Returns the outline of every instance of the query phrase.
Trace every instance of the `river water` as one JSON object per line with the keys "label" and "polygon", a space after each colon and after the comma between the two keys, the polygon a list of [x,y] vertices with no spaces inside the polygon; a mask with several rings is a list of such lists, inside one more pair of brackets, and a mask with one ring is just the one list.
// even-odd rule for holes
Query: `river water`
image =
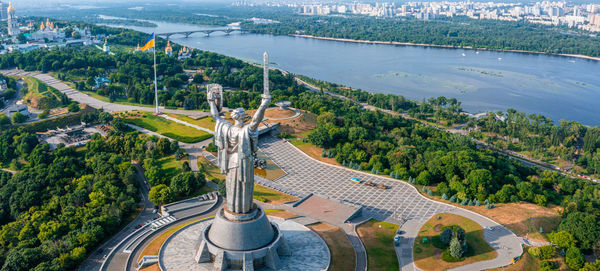
{"label": "river water", "polygon": [[[268,51],[273,65],[290,72],[373,92],[398,94],[414,100],[440,96],[453,97],[461,101],[464,110],[472,113],[511,109],[544,115],[555,121],[562,119],[575,120],[588,125],[600,125],[600,61],[575,58],[532,54],[423,47],[350,43],[284,36],[233,33],[228,36],[220,32],[214,32],[207,38],[204,33],[197,33],[187,38],[180,36],[171,36],[172,41],[195,48],[219,53],[257,63],[262,61],[262,52]],[[156,28],[125,26],[139,31],[162,33],[205,28],[192,25],[158,22],[152,22],[158,24]]]}

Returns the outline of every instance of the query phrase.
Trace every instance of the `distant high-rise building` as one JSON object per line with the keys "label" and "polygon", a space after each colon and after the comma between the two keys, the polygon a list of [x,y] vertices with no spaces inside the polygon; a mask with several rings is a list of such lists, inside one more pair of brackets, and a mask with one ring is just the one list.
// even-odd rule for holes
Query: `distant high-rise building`
{"label": "distant high-rise building", "polygon": [[9,1],[9,5],[7,9],[8,22],[8,35],[11,36],[15,36],[19,34],[20,34],[20,31],[15,14],[15,10],[11,3]]}

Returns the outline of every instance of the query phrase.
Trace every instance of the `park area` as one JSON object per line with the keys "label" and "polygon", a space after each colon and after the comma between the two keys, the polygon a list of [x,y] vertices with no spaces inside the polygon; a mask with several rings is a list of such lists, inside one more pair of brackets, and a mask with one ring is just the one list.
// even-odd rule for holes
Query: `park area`
{"label": "park area", "polygon": [[216,124],[212,117],[207,116],[205,117],[198,118],[194,118],[180,114],[167,113],[167,115],[176,119],[204,128],[211,130],[214,130]]}
{"label": "park area", "polygon": [[63,95],[57,90],[49,86],[37,79],[29,76],[23,76],[27,91],[23,100],[25,100],[27,104],[34,108],[42,110],[51,109],[66,106],[66,101],[62,100]]}
{"label": "park area", "polygon": [[[485,241],[483,234],[483,228],[475,222],[467,218],[453,214],[443,213],[434,216],[425,223],[420,229],[413,248],[414,261],[416,266],[421,269],[431,271],[444,270],[476,262],[493,259],[497,256],[497,252]],[[468,247],[461,258],[453,258],[448,255],[444,255],[448,249],[442,241],[440,236],[445,228],[443,227],[458,228],[458,226],[464,230],[466,240]]]}
{"label": "park area", "polygon": [[178,141],[186,143],[196,143],[212,137],[212,134],[166,119],[159,116],[156,116],[149,112],[130,111],[132,112],[127,112],[119,113],[118,116],[121,116],[126,123],[132,124],[149,130]]}
{"label": "park area", "polygon": [[541,206],[531,203],[524,202],[508,203],[501,203],[495,204],[495,208],[488,209],[484,206],[469,206],[442,200],[439,196],[430,196],[423,192],[423,195],[434,200],[448,203],[461,208],[467,209],[485,216],[501,224],[519,236],[525,237],[531,240],[540,241],[547,241],[546,233],[556,230],[561,220],[561,213],[562,207],[550,204],[546,207]]}
{"label": "park area", "polygon": [[371,219],[371,220],[357,227],[357,231],[366,248],[368,261],[368,270],[379,271],[395,271],[399,270],[399,265],[394,245],[393,244],[398,225],[382,221]]}

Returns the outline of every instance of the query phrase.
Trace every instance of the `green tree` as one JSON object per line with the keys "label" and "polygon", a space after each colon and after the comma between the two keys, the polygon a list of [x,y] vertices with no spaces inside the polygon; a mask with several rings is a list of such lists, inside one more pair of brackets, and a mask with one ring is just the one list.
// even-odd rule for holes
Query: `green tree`
{"label": "green tree", "polygon": [[163,184],[160,184],[156,186],[153,186],[149,192],[149,199],[154,205],[159,206],[166,203],[172,202],[174,199],[174,194],[171,188]]}
{"label": "green tree", "polygon": [[574,212],[567,215],[567,217],[563,219],[559,225],[558,230],[561,231],[566,231],[572,234],[575,238],[581,249],[592,249],[600,237],[600,224],[596,216],[597,215],[588,214],[581,212]]}
{"label": "green tree", "polygon": [[27,116],[19,112],[14,112],[12,116],[12,122],[15,123],[22,123],[26,121],[27,120]]}
{"label": "green tree", "polygon": [[165,156],[171,154],[171,147],[170,142],[167,138],[161,137],[157,142],[157,149],[159,153],[163,156]]}
{"label": "green tree", "polygon": [[549,241],[556,245],[558,247],[564,249],[575,246],[576,245],[576,241],[572,234],[568,232],[563,230],[564,231],[553,232],[548,235]]}
{"label": "green tree", "polygon": [[68,111],[71,112],[78,112],[80,110],[79,106],[76,102],[72,102],[72,103],[68,105]]}
{"label": "green tree", "polygon": [[565,260],[568,267],[574,270],[578,270],[584,266],[585,260],[583,255],[579,249],[579,248],[575,247],[571,247],[567,249],[565,257]]}
{"label": "green tree", "polygon": [[440,235],[440,239],[445,245],[449,244],[453,236],[453,232],[451,228],[445,228]]}
{"label": "green tree", "polygon": [[424,185],[429,185],[431,181],[432,177],[430,174],[427,170],[423,170],[425,171],[420,172],[416,179],[417,184]]}
{"label": "green tree", "polygon": [[105,112],[101,112],[98,117],[98,121],[101,123],[109,123],[113,120],[113,116],[109,113]]}
{"label": "green tree", "polygon": [[463,255],[464,252],[460,242],[456,236],[455,236],[451,239],[450,243],[449,248],[450,255],[455,258],[460,259]]}
{"label": "green tree", "polygon": [[0,126],[10,124],[11,122],[10,120],[5,114],[1,113],[0,114]]}

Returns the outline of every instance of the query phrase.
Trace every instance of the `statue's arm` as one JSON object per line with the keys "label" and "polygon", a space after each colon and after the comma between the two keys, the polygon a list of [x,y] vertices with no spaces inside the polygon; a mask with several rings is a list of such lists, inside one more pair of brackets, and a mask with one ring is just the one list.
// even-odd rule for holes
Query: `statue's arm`
{"label": "statue's arm", "polygon": [[214,120],[221,119],[220,113],[218,109],[216,104],[216,100],[213,93],[210,93],[208,99],[208,103],[210,107],[211,114]]}
{"label": "statue's arm", "polygon": [[271,100],[271,96],[270,95],[266,95],[262,94],[262,100],[261,104],[254,115],[250,124],[250,128],[253,130],[256,130],[264,118],[264,114],[266,110],[270,104]]}

